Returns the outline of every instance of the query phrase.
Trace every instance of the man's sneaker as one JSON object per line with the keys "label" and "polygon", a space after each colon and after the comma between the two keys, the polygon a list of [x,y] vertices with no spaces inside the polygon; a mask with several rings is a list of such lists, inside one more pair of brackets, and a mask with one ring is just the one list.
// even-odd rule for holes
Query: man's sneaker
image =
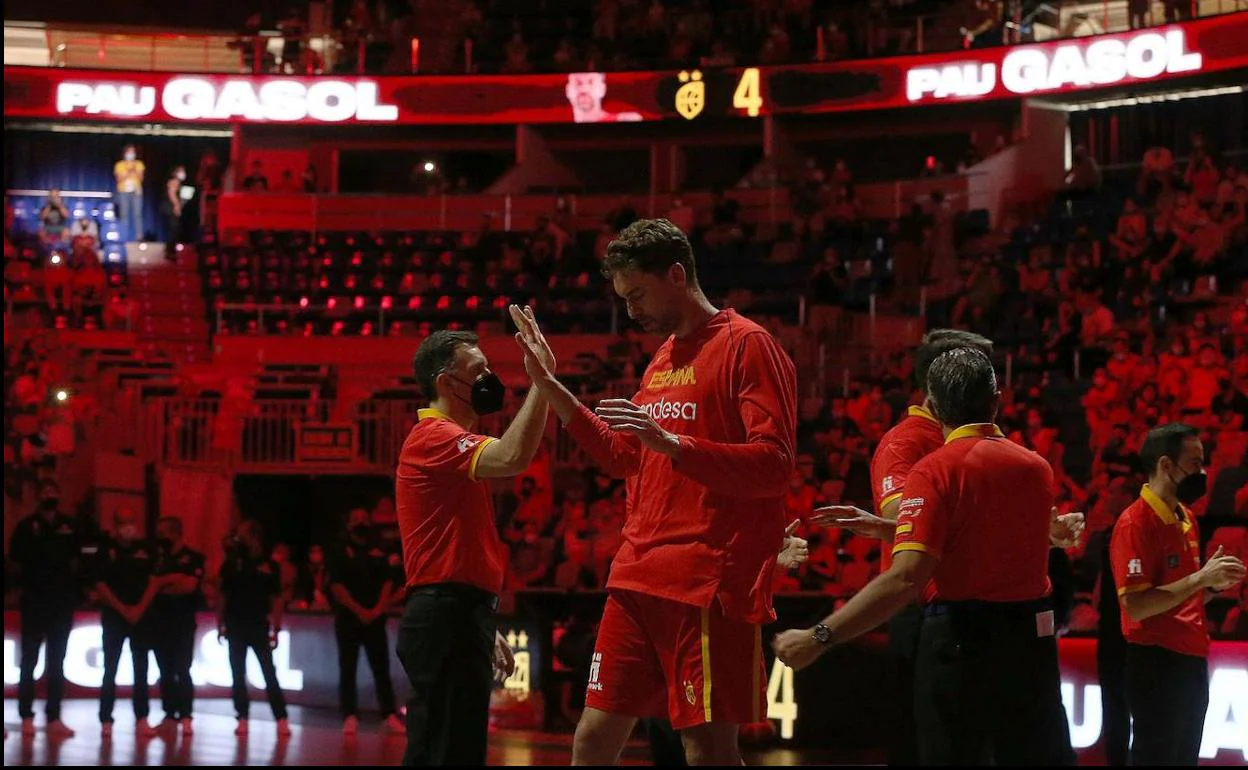
{"label": "man's sneaker", "polygon": [[406,734],[406,727],[403,721],[395,714],[390,714],[383,723],[383,728],[385,732],[393,734]]}
{"label": "man's sneaker", "polygon": [[287,719],[281,719],[277,721],[277,735],[280,737],[287,737],[291,736],[292,732]]}
{"label": "man's sneaker", "polygon": [[21,735],[28,737],[35,735],[35,727],[33,718],[29,718],[21,720]]}
{"label": "man's sneaker", "polygon": [[183,737],[191,736],[193,732],[192,718],[188,717],[181,720],[181,732]]}
{"label": "man's sneaker", "polygon": [[147,719],[141,719],[136,721],[136,738],[145,739],[155,737],[158,733],[157,729],[150,724]]}
{"label": "man's sneaker", "polygon": [[101,725],[101,738],[106,740],[112,738],[112,730],[113,726],[112,722],[103,722]]}
{"label": "man's sneaker", "polygon": [[342,731],[344,736],[355,736],[358,732],[358,718],[354,716],[349,716],[344,719]]}
{"label": "man's sneaker", "polygon": [[234,733],[237,736],[244,736],[248,735],[249,729],[248,724],[248,720],[244,719],[240,719]]}

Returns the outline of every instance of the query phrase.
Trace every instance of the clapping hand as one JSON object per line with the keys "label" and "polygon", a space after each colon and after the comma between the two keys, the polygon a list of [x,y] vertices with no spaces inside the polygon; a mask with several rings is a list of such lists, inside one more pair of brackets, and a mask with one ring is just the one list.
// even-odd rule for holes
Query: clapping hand
{"label": "clapping hand", "polygon": [[615,432],[632,434],[638,438],[643,445],[652,450],[663,454],[672,455],[679,449],[680,441],[678,436],[664,429],[641,407],[626,399],[603,399],[594,412]]}
{"label": "clapping hand", "polygon": [[525,368],[531,380],[536,384],[545,379],[553,379],[556,366],[556,359],[537,323],[531,308],[526,305],[523,309],[514,304],[509,307],[509,313],[518,330],[515,338],[525,355]]}
{"label": "clapping hand", "polygon": [[800,519],[795,519],[786,529],[782,548],[778,556],[777,563],[780,568],[787,569],[793,569],[806,562],[809,557],[808,542],[804,539],[792,535],[800,523]]}
{"label": "clapping hand", "polygon": [[814,509],[812,517],[813,522],[824,527],[846,529],[857,535],[883,540],[889,540],[894,536],[895,528],[894,522],[851,505],[833,505]]}
{"label": "clapping hand", "polygon": [[1055,507],[1053,511],[1054,517],[1051,524],[1050,533],[1051,544],[1060,548],[1072,548],[1078,546],[1086,525],[1085,517],[1082,512],[1076,512],[1058,515]]}

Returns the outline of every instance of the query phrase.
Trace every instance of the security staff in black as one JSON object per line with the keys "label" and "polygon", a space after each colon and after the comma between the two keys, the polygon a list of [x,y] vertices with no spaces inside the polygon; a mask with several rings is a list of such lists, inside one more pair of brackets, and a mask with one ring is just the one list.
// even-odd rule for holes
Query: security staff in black
{"label": "security staff in black", "polygon": [[102,737],[111,736],[116,695],[116,679],[123,645],[128,638],[134,675],[132,698],[138,737],[150,737],[156,733],[148,722],[149,708],[148,666],[151,631],[150,607],[155,591],[152,579],[156,555],[150,543],[139,539],[135,513],[127,509],[118,509],[114,515],[114,535],[102,550],[98,583],[95,588],[102,606],[101,617],[104,670],[100,693],[100,717]]}
{"label": "security staff in black", "polygon": [[194,686],[190,675],[194,655],[196,615],[202,604],[202,583],[205,572],[205,556],[185,545],[181,520],[175,517],[163,517],[157,523],[158,556],[155,566],[153,583],[156,593],[151,609],[152,645],[160,672],[160,685],[162,705],[165,715],[162,729],[175,729],[180,724],[184,737],[192,733]]}
{"label": "security staff in black", "polygon": [[20,674],[18,693],[22,735],[29,736],[34,734],[33,707],[35,692],[34,673],[41,645],[46,643],[45,664],[47,734],[51,737],[68,737],[75,734],[59,720],[64,688],[64,660],[74,612],[80,598],[79,583],[80,545],[76,521],[59,511],[59,486],[53,480],[44,480],[40,486],[40,502],[37,510],[17,524],[10,543],[9,563],[16,572],[21,591],[20,608],[21,629]]}
{"label": "security staff in black", "polygon": [[237,543],[227,556],[221,568],[221,594],[218,634],[227,640],[233,681],[233,698],[238,720],[236,735],[247,735],[250,705],[246,673],[247,653],[249,649],[256,653],[280,738],[290,735],[285,700],[277,679],[273,656],[281,626],[283,596],[278,565],[263,551],[263,535],[259,522],[246,520],[238,526]]}
{"label": "security staff in black", "polygon": [[346,735],[356,734],[358,727],[357,670],[361,645],[364,650],[374,677],[379,709],[388,729],[399,734],[405,731],[405,724],[397,718],[395,695],[390,677],[389,648],[386,632],[386,612],[392,601],[394,583],[386,553],[369,539],[369,515],[366,509],[355,509],[349,515],[346,543],[332,555],[329,561],[329,590],[334,610],[335,635],[338,647],[340,708],[344,722],[343,731]]}

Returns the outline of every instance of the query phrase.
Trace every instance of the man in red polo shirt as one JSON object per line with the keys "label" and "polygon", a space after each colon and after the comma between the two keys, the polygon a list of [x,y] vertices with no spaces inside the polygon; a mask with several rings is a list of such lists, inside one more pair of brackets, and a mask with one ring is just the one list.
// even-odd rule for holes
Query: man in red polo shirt
{"label": "man in red polo shirt", "polygon": [[[526,469],[539,448],[549,409],[537,390],[532,388],[512,423],[499,440],[476,432],[480,417],[501,410],[505,393],[503,384],[490,369],[473,333],[437,331],[423,341],[414,359],[414,372],[430,402],[403,445],[396,473],[396,506],[405,567],[407,598],[397,640],[397,655],[413,686],[406,716],[408,741],[404,765],[484,765],[486,756],[489,703],[495,671],[510,673],[514,665],[509,648],[496,629],[495,613],[504,578],[506,555],[497,532],[488,478],[514,477]],[[554,359],[546,349],[543,364],[553,370]],[[524,314],[512,306],[513,320]]]}
{"label": "man in red polo shirt", "polygon": [[1054,616],[1049,596],[1048,553],[1054,516],[1052,470],[1042,458],[1006,439],[993,423],[999,399],[992,363],[981,350],[962,348],[941,354],[927,373],[929,401],[946,437],[946,444],[920,461],[908,475],[899,511],[892,566],[842,608],[812,629],[784,631],[772,643],[780,660],[797,669],[810,665],[833,644],[842,644],[874,629],[922,593],[924,616],[916,665],[915,704],[920,760],[924,764],[1069,764],[1072,760],[1061,699]]}
{"label": "man in red polo shirt", "polygon": [[1245,566],[1238,558],[1222,555],[1221,548],[1202,568],[1197,523],[1188,507],[1206,493],[1203,446],[1196,428],[1174,422],[1149,431],[1139,455],[1150,476],[1138,500],[1126,508],[1115,524],[1110,548],[1112,569],[1122,608],[1122,629],[1127,642],[1127,693],[1134,733],[1130,756],[1134,766],[1197,765],[1208,700],[1207,658],[1210,639],[1204,604],[1245,578]]}
{"label": "man in red polo shirt", "polygon": [[[628,315],[647,331],[667,336],[642,377],[641,389],[631,400],[607,399],[591,412],[548,372],[533,378],[571,435],[607,473],[627,480],[627,519],[608,582],[608,597],[592,661],[586,705],[574,739],[573,764],[615,764],[638,718],[668,718],[681,733],[689,764],[739,765],[738,725],[760,721],[765,699],[760,625],[773,619],[772,584],[785,529],[784,495],[794,469],[796,437],[796,377],[793,363],[768,331],[732,311],[714,308],[699,287],[692,250],[685,234],[663,219],[635,221],[610,244],[603,270],[627,305]],[[525,366],[532,366],[545,351],[531,347]],[[526,336],[541,338],[535,327]]]}
{"label": "man in red polo shirt", "polygon": [[[992,354],[992,342],[981,335],[954,329],[937,329],[927,333],[914,353],[914,373],[916,384],[925,395],[920,406],[910,406],[905,417],[882,437],[871,461],[870,474],[878,515],[847,506],[836,506],[814,510],[815,520],[821,524],[849,529],[856,534],[883,540],[879,570],[886,572],[891,564],[894,533],[903,490],[910,471],[921,459],[944,445],[945,437],[938,419],[932,414],[927,393],[927,375],[932,362],[944,352],[963,347],[978,349],[988,355]],[[922,613],[919,603],[911,603],[896,614],[889,623],[889,646],[896,663],[898,701],[907,706],[913,702],[914,661],[917,655]],[[919,761],[912,708],[905,708],[897,717],[892,729],[893,743],[890,749],[889,765],[910,767]]]}
{"label": "man in red polo shirt", "polygon": [[[815,521],[826,526],[845,528],[857,534],[882,540],[880,571],[885,573],[891,564],[894,533],[903,490],[910,471],[921,459],[944,445],[945,437],[938,419],[932,414],[927,393],[927,373],[935,358],[947,351],[962,347],[975,348],[991,356],[993,343],[981,335],[954,329],[936,329],[927,333],[914,353],[914,373],[916,384],[924,394],[923,404],[908,407],[906,416],[883,436],[872,458],[870,470],[877,515],[851,506],[835,506],[814,510]],[[896,664],[898,701],[907,706],[898,716],[893,726],[889,762],[892,766],[912,766],[919,761],[912,708],[914,669],[922,620],[921,606],[915,601],[902,609],[889,622],[889,646]]]}

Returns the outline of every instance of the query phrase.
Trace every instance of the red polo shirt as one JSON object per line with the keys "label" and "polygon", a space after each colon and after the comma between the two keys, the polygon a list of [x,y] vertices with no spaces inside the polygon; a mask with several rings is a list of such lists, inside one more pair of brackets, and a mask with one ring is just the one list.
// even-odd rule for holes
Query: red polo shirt
{"label": "red polo shirt", "polygon": [[438,583],[465,583],[497,595],[502,589],[506,559],[495,524],[493,504],[488,483],[477,479],[475,472],[482,450],[495,439],[469,432],[435,409],[421,409],[418,421],[403,445],[396,474],[396,506],[408,588]]}
{"label": "red polo shirt", "polygon": [[896,530],[894,554],[909,550],[924,551],[940,561],[924,593],[924,602],[974,600],[1000,602],[1037,600],[1049,594],[1048,557],[1053,497],[1053,473],[1048,463],[1035,453],[1007,440],[994,424],[963,425],[949,435],[944,446],[922,459],[912,470],[906,482]]}
{"label": "red polo shirt", "polygon": [[[1111,564],[1120,602],[1126,594],[1171,584],[1201,569],[1198,527],[1192,513],[1180,504],[1182,520],[1145,484],[1139,498],[1122,513],[1115,525],[1111,541]],[[1124,637],[1132,644],[1160,646],[1178,653],[1199,657],[1208,656],[1210,641],[1204,605],[1204,591],[1198,591],[1178,606],[1139,622],[1130,621],[1124,606],[1121,620]]]}
{"label": "red polo shirt", "polygon": [[[924,457],[943,446],[945,441],[939,422],[935,416],[921,406],[910,406],[906,416],[883,436],[872,459],[870,472],[877,513],[881,513],[886,504],[901,497],[908,477],[914,466]],[[892,561],[892,542],[886,542],[881,551],[880,572],[888,571]]]}

